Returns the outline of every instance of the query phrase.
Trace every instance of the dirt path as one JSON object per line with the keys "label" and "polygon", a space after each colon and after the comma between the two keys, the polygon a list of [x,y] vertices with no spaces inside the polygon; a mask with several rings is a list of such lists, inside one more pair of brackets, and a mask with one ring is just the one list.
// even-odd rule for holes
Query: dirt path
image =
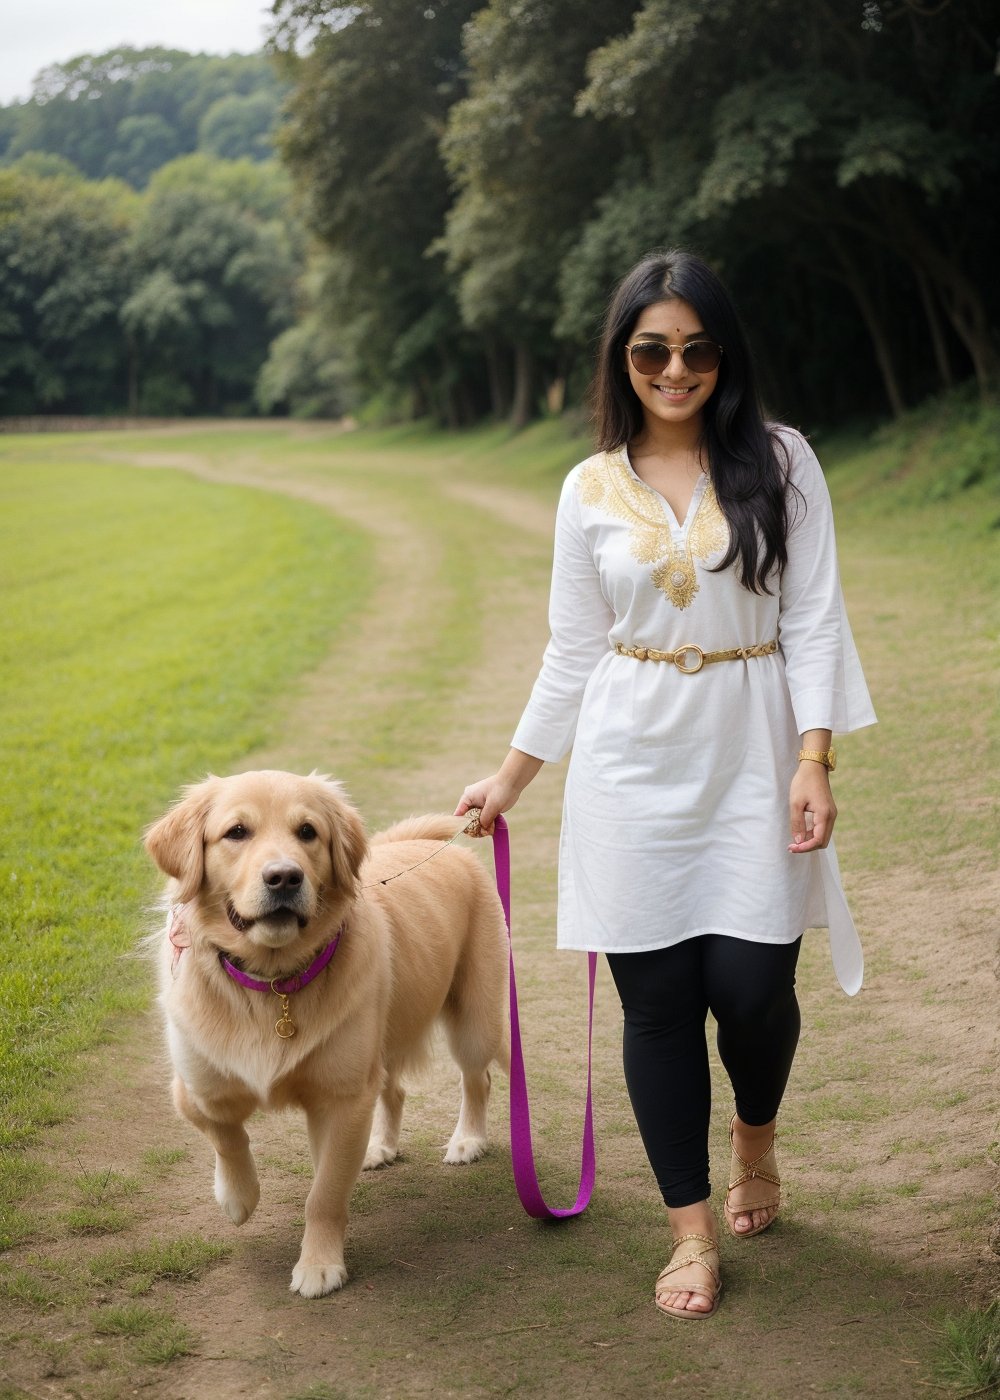
{"label": "dirt path", "polygon": [[[155,1016],[116,1031],[112,1048],[94,1056],[75,1119],[51,1131],[37,1155],[51,1172],[44,1200],[51,1234],[7,1256],[51,1289],[3,1329],[7,1394],[62,1397],[144,1395],[161,1400],[340,1400],[345,1397],[538,1395],[798,1397],[802,1392],[887,1397],[933,1394],[934,1319],[985,1294],[988,1282],[994,1044],[981,1015],[996,993],[987,937],[1000,888],[962,869],[869,872],[848,817],[840,852],[869,953],[868,988],[851,1002],[836,991],[822,934],[809,937],[799,978],[805,1030],[781,1127],[787,1204],[780,1225],[757,1241],[723,1245],[727,1293],[720,1315],[704,1327],[671,1326],[648,1302],[653,1278],[666,1257],[662,1217],[634,1129],[618,1066],[619,1010],[602,969],[595,1036],[599,1188],[587,1217],[562,1228],[537,1227],[520,1212],[510,1180],[503,1084],[492,1108],[494,1151],[472,1169],[446,1169],[439,1159],[455,1107],[451,1071],[444,1065],[408,1102],[403,1160],[356,1188],[348,1257],[353,1280],[342,1295],[308,1304],[287,1294],[308,1183],[308,1148],[296,1118],[257,1119],[251,1127],[264,1189],[258,1214],[238,1232],[224,1224],[212,1199],[209,1154],[201,1138],[171,1116]],[[413,810],[451,806],[462,785],[497,761],[532,681],[545,635],[544,605],[551,514],[527,495],[427,471],[422,508],[395,480],[391,456],[355,476],[349,465],[272,468],[166,450],[127,460],[306,499],[372,533],[379,581],[355,629],[287,702],[280,729],[289,739],[247,765],[333,767],[373,823]],[[512,817],[521,997],[541,1171],[552,1197],[570,1199],[583,1089],[584,960],[555,954],[550,945],[561,774],[545,770]],[[195,1279],[151,1281],[143,1299],[188,1330],[193,1350],[166,1363],[139,1362],[127,1338],[99,1335],[93,1319],[140,1288],[127,1271],[102,1292],[81,1294],[67,1282],[79,1261],[181,1235],[232,1247],[228,1257]],[[361,735],[408,690],[420,650],[434,645],[435,613],[450,602],[436,562],[455,535],[469,562],[467,599],[483,644],[454,674],[408,763],[386,771],[367,763]],[[78,1197],[80,1175],[110,1172],[106,1197],[130,1214],[114,1239],[69,1239],[59,1224]],[[715,1183],[725,1177],[727,1096],[716,1064]],[[904,682],[887,671],[877,676],[881,696]],[[866,740],[849,746],[863,768]],[[864,629],[865,598],[851,601]],[[932,936],[947,919],[949,941]]]}

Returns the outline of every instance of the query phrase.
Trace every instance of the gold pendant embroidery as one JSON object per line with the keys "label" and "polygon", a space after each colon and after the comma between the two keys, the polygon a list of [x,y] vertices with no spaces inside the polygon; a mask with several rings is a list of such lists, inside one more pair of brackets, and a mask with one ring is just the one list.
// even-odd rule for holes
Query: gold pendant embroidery
{"label": "gold pendant embroidery", "polygon": [[680,611],[688,607],[699,589],[695,559],[704,560],[726,547],[729,537],[727,521],[721,511],[711,481],[707,482],[700,502],[685,538],[679,543],[675,540],[663,501],[632,475],[623,451],[619,450],[598,457],[582,470],[579,480],[579,490],[582,503],[602,510],[631,524],[629,543],[631,555],[640,563],[656,565],[650,579]]}

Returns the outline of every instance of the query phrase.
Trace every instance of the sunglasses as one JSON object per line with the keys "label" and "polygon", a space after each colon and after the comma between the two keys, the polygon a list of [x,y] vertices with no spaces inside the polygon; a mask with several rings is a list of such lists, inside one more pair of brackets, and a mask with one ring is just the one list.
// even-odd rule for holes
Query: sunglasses
{"label": "sunglasses", "polygon": [[718,368],[723,354],[723,347],[711,339],[695,339],[680,345],[670,345],[660,341],[638,341],[626,348],[629,352],[632,365],[640,375],[652,377],[660,373],[668,366],[675,350],[679,351],[686,369],[698,374],[707,374]]}

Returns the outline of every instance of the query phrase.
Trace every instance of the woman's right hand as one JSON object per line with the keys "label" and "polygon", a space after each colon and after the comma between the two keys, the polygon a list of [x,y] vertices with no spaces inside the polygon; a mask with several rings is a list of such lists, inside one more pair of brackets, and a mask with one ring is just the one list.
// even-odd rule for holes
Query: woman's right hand
{"label": "woman's right hand", "polygon": [[512,748],[499,772],[468,785],[465,789],[453,815],[462,816],[472,808],[480,808],[478,835],[492,835],[496,817],[514,806],[523,790],[543,765],[543,761]]}
{"label": "woman's right hand", "polygon": [[480,808],[479,829],[472,834],[477,836],[492,835],[495,818],[512,807],[518,799],[521,792],[514,790],[498,773],[466,786],[455,812],[455,816],[464,816],[470,809]]}

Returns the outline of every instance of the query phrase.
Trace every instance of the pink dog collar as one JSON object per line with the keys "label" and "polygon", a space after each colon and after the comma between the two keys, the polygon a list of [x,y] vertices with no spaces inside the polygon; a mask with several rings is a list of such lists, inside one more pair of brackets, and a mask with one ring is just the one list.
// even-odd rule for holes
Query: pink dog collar
{"label": "pink dog collar", "polygon": [[230,977],[244,987],[257,991],[272,992],[280,996],[287,996],[302,989],[312,981],[330,962],[338,946],[343,930],[342,925],[332,942],[325,947],[305,970],[283,981],[272,980],[268,981],[251,977],[233,964],[220,949],[219,956],[220,963]]}
{"label": "pink dog collar", "polygon": [[325,947],[305,970],[288,979],[264,981],[250,976],[230,962],[223,952],[219,950],[219,960],[226,973],[239,984],[251,990],[274,993],[282,1003],[282,1014],[274,1029],[279,1038],[288,1039],[295,1035],[296,1028],[290,1016],[289,996],[305,987],[328,965],[337,948],[344,928],[342,924],[333,941]]}

